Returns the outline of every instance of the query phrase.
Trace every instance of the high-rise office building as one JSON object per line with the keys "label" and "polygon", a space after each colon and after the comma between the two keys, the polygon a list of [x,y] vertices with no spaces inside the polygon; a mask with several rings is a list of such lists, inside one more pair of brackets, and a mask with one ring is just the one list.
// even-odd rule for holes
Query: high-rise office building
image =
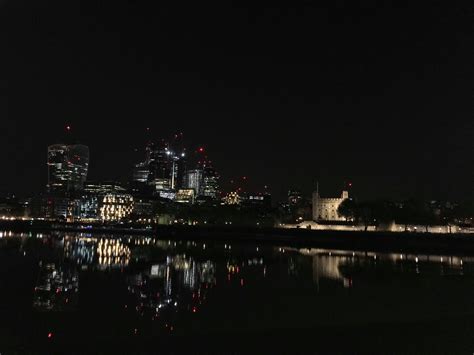
{"label": "high-rise office building", "polygon": [[202,194],[203,180],[203,170],[201,169],[195,169],[191,170],[188,170],[186,174],[185,183],[185,188],[191,189],[195,190],[194,191],[195,196],[201,196]]}
{"label": "high-rise office building", "polygon": [[68,145],[56,144],[48,147],[47,165],[48,167],[48,190],[51,192],[61,190],[66,190],[68,185],[69,175],[67,166],[68,164]]}
{"label": "high-rise office building", "polygon": [[69,189],[74,191],[78,191],[82,189],[87,178],[89,161],[89,148],[84,145],[76,144],[69,146],[68,155],[69,185]]}
{"label": "high-rise office building", "polygon": [[48,147],[47,165],[48,167],[48,192],[55,192],[78,191],[82,189],[87,177],[89,161],[89,150],[87,146],[83,145],[72,145],[56,144]]}
{"label": "high-rise office building", "polygon": [[149,172],[148,183],[154,186],[157,191],[167,190],[171,189],[172,164],[171,163],[171,151],[167,147],[166,143],[161,143],[161,144],[150,147],[148,163],[149,168]]}
{"label": "high-rise office building", "polygon": [[187,171],[185,182],[185,187],[189,189],[194,189],[196,197],[203,197],[211,199],[217,199],[219,194],[219,176],[216,171],[213,167],[210,161],[206,160],[198,163],[197,169]]}
{"label": "high-rise office building", "polygon": [[203,163],[202,169],[203,173],[202,196],[213,199],[217,199],[219,194],[219,176],[209,160]]}
{"label": "high-rise office building", "polygon": [[173,170],[172,181],[172,189],[179,189],[184,187],[185,179],[187,168],[187,160],[184,151],[178,154],[173,152],[173,167],[172,172]]}
{"label": "high-rise office building", "polygon": [[132,181],[139,184],[147,184],[148,182],[148,177],[150,173],[149,166],[144,162],[135,165],[133,171]]}
{"label": "high-rise office building", "polygon": [[133,182],[136,184],[142,184],[151,186],[153,191],[160,192],[179,189],[183,187],[186,171],[186,160],[184,152],[178,153],[169,148],[168,143],[162,142],[158,144],[149,143],[146,148],[145,161],[135,165],[133,173]]}

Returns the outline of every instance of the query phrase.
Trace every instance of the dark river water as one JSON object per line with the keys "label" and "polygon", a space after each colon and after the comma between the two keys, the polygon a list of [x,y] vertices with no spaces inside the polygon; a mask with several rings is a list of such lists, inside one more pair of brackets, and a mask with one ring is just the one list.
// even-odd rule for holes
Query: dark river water
{"label": "dark river water", "polygon": [[359,252],[288,247],[211,241],[197,242],[134,236],[94,235],[67,233],[47,234],[0,232],[0,354],[29,352],[48,353],[110,351],[117,353],[165,350],[175,352],[208,352],[313,353],[317,351],[351,353],[474,353],[474,258],[465,256]]}

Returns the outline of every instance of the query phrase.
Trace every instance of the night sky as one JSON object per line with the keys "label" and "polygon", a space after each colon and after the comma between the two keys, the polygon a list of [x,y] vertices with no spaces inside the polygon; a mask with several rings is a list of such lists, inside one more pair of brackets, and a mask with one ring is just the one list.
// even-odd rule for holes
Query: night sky
{"label": "night sky", "polygon": [[289,187],[299,187],[308,194],[319,180],[323,194],[337,194],[345,181],[352,181],[355,193],[362,199],[380,197],[466,200],[473,197],[474,10],[468,1],[432,1],[430,6],[418,1],[300,1],[268,2],[269,7],[257,7],[254,1],[221,1],[213,4],[203,1],[127,1],[123,0],[81,1],[0,0],[0,115],[1,123],[0,158],[2,163],[0,190],[22,193],[42,192],[46,183],[46,150],[48,145],[64,141],[64,126],[70,124],[78,141],[88,145],[91,152],[90,179],[125,180],[135,162],[142,159],[147,126],[157,139],[182,131],[189,149],[204,145],[225,182],[239,176],[249,176],[249,188],[260,189],[266,184],[279,199]]}

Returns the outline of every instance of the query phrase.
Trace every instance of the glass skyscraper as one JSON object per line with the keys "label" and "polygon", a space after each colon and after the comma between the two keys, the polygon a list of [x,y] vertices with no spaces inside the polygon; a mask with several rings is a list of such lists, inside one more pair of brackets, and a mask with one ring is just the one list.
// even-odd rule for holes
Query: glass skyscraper
{"label": "glass skyscraper", "polygon": [[185,152],[179,154],[169,148],[168,143],[162,142],[158,144],[149,143],[146,148],[146,152],[145,161],[135,165],[133,172],[133,182],[137,184],[146,184],[151,187],[156,192],[175,190],[183,187],[186,168]]}
{"label": "glass skyscraper", "polygon": [[203,196],[213,199],[217,199],[219,194],[219,176],[213,166],[212,166],[210,160],[203,163],[202,171],[203,171],[202,197]]}
{"label": "glass skyscraper", "polygon": [[47,159],[48,171],[48,190],[51,192],[65,190],[67,186],[69,176],[68,175],[67,163],[68,161],[68,149],[67,145],[56,144],[48,147],[48,155]]}
{"label": "glass skyscraper", "polygon": [[186,172],[185,186],[186,188],[195,190],[194,191],[194,196],[198,196],[202,195],[203,175],[203,171],[200,169],[193,169]]}
{"label": "glass skyscraper", "polygon": [[213,167],[210,161],[207,160],[199,163],[197,169],[189,170],[186,175],[185,183],[185,187],[190,189],[194,189],[196,196],[201,197],[206,197],[212,199],[217,199],[219,194],[219,175]]}
{"label": "glass skyscraper", "polygon": [[56,144],[48,147],[47,165],[48,167],[48,192],[55,192],[78,191],[82,189],[87,177],[89,161],[89,150],[87,146],[83,145],[72,145]]}
{"label": "glass skyscraper", "polygon": [[70,145],[68,152],[68,159],[69,180],[68,189],[74,191],[78,191],[82,190],[85,182],[87,178],[89,161],[89,148],[84,145],[77,144],[75,145]]}

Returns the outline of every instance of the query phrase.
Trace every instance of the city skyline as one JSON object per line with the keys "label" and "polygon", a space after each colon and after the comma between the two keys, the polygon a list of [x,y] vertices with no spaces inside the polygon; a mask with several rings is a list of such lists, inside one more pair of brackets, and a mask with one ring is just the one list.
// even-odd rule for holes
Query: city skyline
{"label": "city skyline", "polygon": [[472,200],[473,152],[471,7],[443,5],[397,4],[385,1],[375,8],[366,3],[303,4],[299,7],[241,8],[227,1],[214,8],[199,4],[184,8],[172,5],[120,3],[95,6],[79,1],[68,2],[48,1],[39,4],[26,0],[22,2],[5,1],[1,4],[0,43],[4,49],[2,57],[0,112],[5,132],[0,144],[0,158],[7,173],[2,175],[2,190],[30,194],[40,190],[47,183],[44,165],[45,147],[60,141],[63,127],[70,124],[81,141],[91,149],[90,179],[109,180],[126,175],[136,160],[135,149],[144,147],[147,127],[161,137],[184,131],[190,146],[206,146],[217,162],[224,182],[239,176],[248,176],[255,188],[268,185],[277,199],[283,199],[288,188],[299,188],[308,194],[314,189],[316,179],[331,193],[337,192],[345,181],[351,180],[359,196],[374,197],[456,200]]}
{"label": "city skyline", "polygon": [[127,353],[192,354],[196,353],[267,354],[327,353],[462,354],[474,350],[474,306],[473,297],[474,259],[474,4],[470,1],[337,0],[245,1],[29,0],[0,0],[0,163],[0,355],[4,353]]}
{"label": "city skyline", "polygon": [[[429,198],[415,194],[395,195],[383,194],[384,190],[377,190],[380,195],[370,193],[362,195],[363,190],[358,187],[359,182],[364,183],[356,178],[356,188],[352,187],[355,179],[349,176],[341,177],[338,181],[330,180],[329,176],[318,176],[308,181],[297,181],[293,184],[285,183],[276,187],[272,184],[258,185],[254,181],[259,181],[258,177],[245,175],[235,176],[229,176],[226,171],[219,171],[220,193],[242,190],[250,192],[271,192],[276,201],[286,201],[288,197],[288,191],[295,190],[300,191],[309,198],[312,193],[317,190],[317,184],[323,182],[324,190],[323,195],[338,193],[350,186],[350,191],[356,191],[360,197],[368,199],[388,199],[401,200],[415,198],[429,200],[450,200],[449,196],[445,197],[433,196]],[[164,149],[173,146],[178,149],[170,148],[170,152],[180,151],[183,157],[186,156],[186,160],[190,158],[193,163],[187,167],[186,173],[190,173],[204,161],[204,169],[206,161],[211,162],[208,157],[209,147],[201,144],[194,145],[194,149],[188,146],[183,132],[172,134],[167,138],[160,136],[156,137],[151,127],[145,127],[143,131],[143,146],[131,148],[130,156],[131,166],[121,165],[112,170],[124,171],[123,175],[115,176],[110,173],[104,177],[99,177],[97,173],[98,164],[94,164],[94,152],[91,158],[87,155],[87,164],[86,171],[87,181],[93,182],[117,182],[128,188],[133,190],[133,182],[136,181],[135,170],[143,164],[142,160],[147,156],[150,144],[162,144]],[[48,157],[49,149],[65,149],[79,147],[87,150],[89,146],[82,143],[87,139],[80,139],[76,132],[77,128],[66,122],[58,136],[63,137],[55,143],[50,143],[46,148]],[[46,181],[44,185],[34,190],[25,190],[9,191],[5,189],[1,193],[14,193],[19,196],[32,196],[46,192],[49,188],[50,172],[50,165],[46,157],[47,167],[46,175],[42,174],[40,181]],[[469,201],[469,194],[451,200],[464,201]],[[104,156],[104,152],[98,152],[98,156]],[[179,135],[181,140],[173,141]],[[178,188],[177,183],[174,190]],[[185,187],[181,182],[180,186]]]}

